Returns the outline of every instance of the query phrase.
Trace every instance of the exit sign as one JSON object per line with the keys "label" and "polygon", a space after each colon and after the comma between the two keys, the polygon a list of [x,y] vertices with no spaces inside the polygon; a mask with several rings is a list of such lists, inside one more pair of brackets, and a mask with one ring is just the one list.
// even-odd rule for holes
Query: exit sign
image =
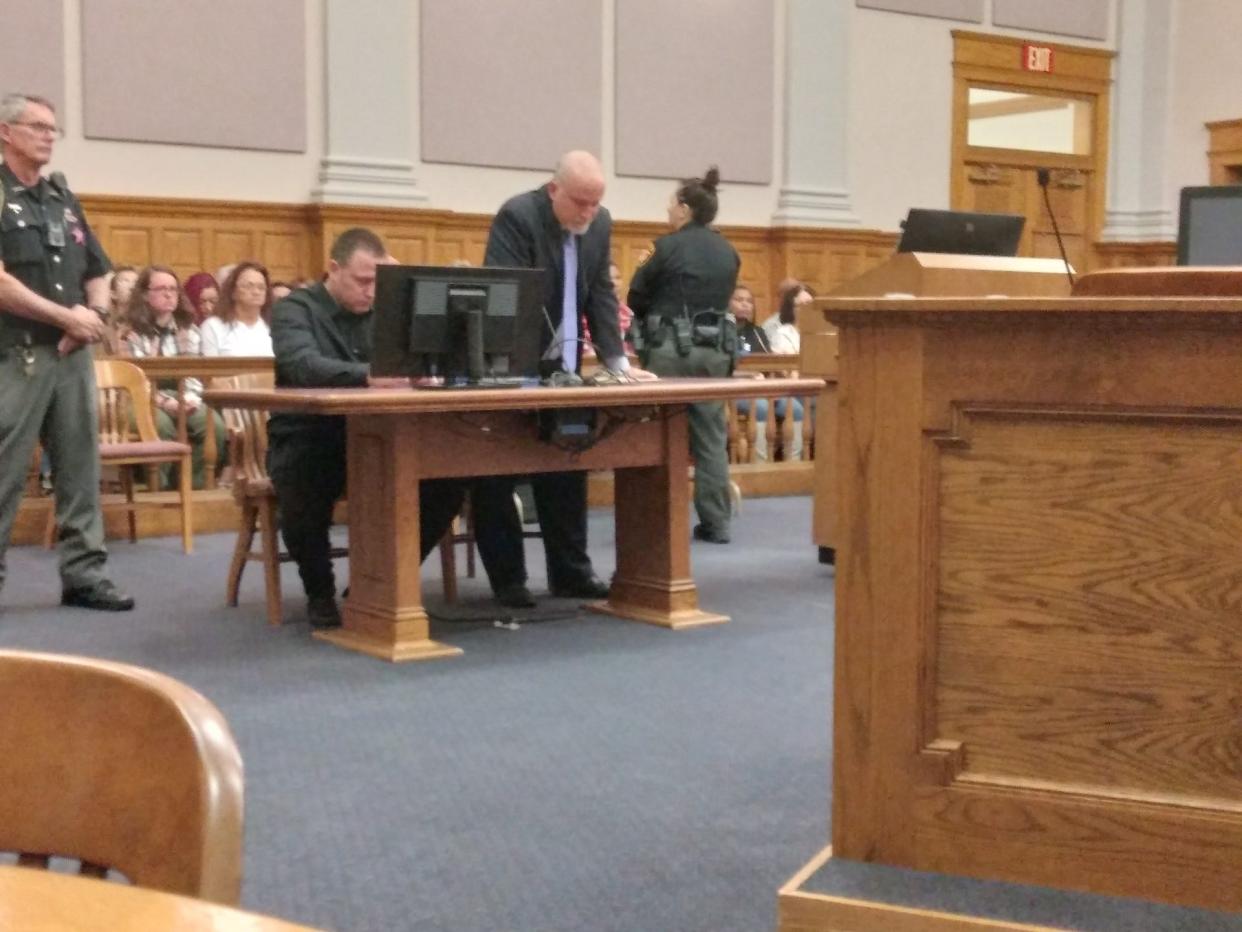
{"label": "exit sign", "polygon": [[1028,71],[1049,73],[1053,72],[1053,51],[1052,47],[1023,44],[1022,49],[1022,68]]}

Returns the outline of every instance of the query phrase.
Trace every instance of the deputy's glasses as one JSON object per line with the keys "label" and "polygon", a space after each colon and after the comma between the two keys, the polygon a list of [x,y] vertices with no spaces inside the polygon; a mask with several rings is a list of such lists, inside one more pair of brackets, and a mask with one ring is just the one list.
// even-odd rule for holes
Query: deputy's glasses
{"label": "deputy's glasses", "polygon": [[49,135],[58,138],[63,138],[63,130],[55,125],[43,122],[19,122],[11,124],[24,127],[37,135]]}

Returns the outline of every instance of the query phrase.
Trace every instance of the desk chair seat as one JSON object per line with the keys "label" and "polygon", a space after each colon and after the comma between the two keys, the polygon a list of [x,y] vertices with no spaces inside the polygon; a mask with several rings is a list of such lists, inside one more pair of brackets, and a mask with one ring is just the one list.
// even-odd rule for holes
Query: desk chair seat
{"label": "desk chair seat", "polygon": [[101,878],[116,871],[136,885],[233,905],[238,902],[241,880],[243,800],[242,760],[227,724],[217,708],[197,692],[170,677],[137,667],[88,658],[0,650],[0,748],[0,850],[17,853],[20,867],[47,868],[50,857],[78,860],[80,873]]}
{"label": "desk chair seat", "polygon": [[[152,413],[151,391],[147,378],[140,368],[124,360],[102,359],[94,362],[99,414],[99,451],[101,467],[118,467],[125,499],[124,503],[104,502],[103,508],[122,508],[126,511],[130,542],[137,542],[136,513],[139,508],[178,508],[180,512],[183,549],[187,555],[193,551],[192,497],[191,484],[191,449],[190,444],[159,439]],[[154,467],[169,463],[179,465],[178,496],[174,502],[158,499],[135,499],[133,468],[142,467],[146,470],[148,488],[158,489]],[[45,533],[45,545],[50,549],[55,543],[55,509],[49,513]]]}

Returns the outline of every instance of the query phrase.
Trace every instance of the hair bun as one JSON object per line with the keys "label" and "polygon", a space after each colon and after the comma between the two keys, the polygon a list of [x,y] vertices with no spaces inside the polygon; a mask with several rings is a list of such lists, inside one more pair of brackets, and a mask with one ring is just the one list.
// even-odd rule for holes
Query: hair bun
{"label": "hair bun", "polygon": [[712,166],[706,173],[702,181],[703,186],[709,190],[714,192],[718,186],[720,179],[718,167]]}

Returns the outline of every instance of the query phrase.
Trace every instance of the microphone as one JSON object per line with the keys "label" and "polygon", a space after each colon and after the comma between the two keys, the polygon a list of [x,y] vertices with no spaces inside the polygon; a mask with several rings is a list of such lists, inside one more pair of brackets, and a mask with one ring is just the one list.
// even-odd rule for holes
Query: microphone
{"label": "microphone", "polygon": [[1074,276],[1066,254],[1064,243],[1050,199],[1048,188],[1051,173],[1049,168],[1038,168],[1037,173],[1037,181],[1043,191],[1043,195],[1046,208],[1052,223],[1054,233],[1065,268],[1070,285],[1072,290],[1075,282]]}

